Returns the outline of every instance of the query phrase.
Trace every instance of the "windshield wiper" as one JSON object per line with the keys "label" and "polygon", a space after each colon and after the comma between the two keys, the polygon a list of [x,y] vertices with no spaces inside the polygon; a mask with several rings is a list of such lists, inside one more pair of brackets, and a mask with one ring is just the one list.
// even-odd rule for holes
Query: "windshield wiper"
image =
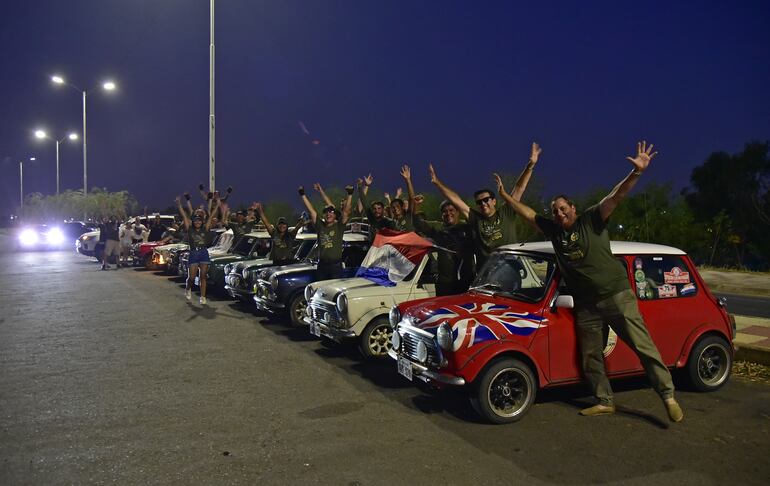
{"label": "windshield wiper", "polygon": [[491,283],[487,283],[472,287],[471,286],[470,290],[488,290],[492,292],[492,293],[505,291],[504,290],[499,284]]}

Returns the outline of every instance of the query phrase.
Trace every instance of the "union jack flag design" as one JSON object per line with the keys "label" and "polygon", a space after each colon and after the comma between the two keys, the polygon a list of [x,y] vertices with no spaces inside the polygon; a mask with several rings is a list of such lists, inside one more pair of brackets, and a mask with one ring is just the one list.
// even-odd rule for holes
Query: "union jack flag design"
{"label": "union jack flag design", "polygon": [[508,305],[489,303],[478,304],[474,303],[466,303],[457,305],[450,305],[429,311],[428,317],[419,323],[419,327],[426,330],[431,330],[435,329],[444,322],[448,323],[452,329],[454,340],[453,350],[456,351],[464,347],[470,347],[478,343],[495,339],[501,339],[508,335],[529,336],[539,328],[546,325],[547,319],[535,314],[514,312]]}

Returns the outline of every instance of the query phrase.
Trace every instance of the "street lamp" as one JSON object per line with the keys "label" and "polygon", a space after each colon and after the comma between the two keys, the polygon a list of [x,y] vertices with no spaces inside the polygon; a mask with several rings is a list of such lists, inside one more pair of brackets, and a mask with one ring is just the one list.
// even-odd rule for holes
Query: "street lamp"
{"label": "street lamp", "polygon": [[[20,178],[20,208],[23,208],[24,195],[23,188],[23,165],[24,161],[23,160],[19,162],[19,166],[20,170],[19,172]],[[35,157],[31,157],[30,156],[29,161],[35,161],[36,159]]]}
{"label": "street lamp", "polygon": [[[82,109],[83,131],[83,191],[84,197],[87,197],[88,192],[87,175],[87,158],[86,113],[86,103],[87,91],[81,89],[75,85],[68,82],[60,75],[54,75],[50,78],[53,83],[60,85],[66,85],[75,90],[82,93]],[[107,81],[102,84],[102,88],[106,91],[110,92],[116,90],[116,84],[112,81]],[[87,217],[84,213],[84,219]]]}
{"label": "street lamp", "polygon": [[42,140],[43,139],[53,140],[56,145],[56,194],[58,197],[60,190],[60,174],[59,151],[59,146],[61,142],[67,139],[74,141],[78,139],[78,135],[73,132],[64,137],[60,139],[56,139],[49,136],[44,130],[39,129],[35,131],[35,137]]}

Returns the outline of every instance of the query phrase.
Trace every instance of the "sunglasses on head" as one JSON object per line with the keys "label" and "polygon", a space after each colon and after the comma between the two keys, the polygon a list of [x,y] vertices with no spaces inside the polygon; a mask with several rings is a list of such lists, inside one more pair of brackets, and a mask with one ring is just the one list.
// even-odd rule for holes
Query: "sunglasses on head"
{"label": "sunglasses on head", "polygon": [[478,206],[480,206],[487,203],[491,200],[492,200],[496,199],[492,196],[489,196],[482,198],[475,201]]}

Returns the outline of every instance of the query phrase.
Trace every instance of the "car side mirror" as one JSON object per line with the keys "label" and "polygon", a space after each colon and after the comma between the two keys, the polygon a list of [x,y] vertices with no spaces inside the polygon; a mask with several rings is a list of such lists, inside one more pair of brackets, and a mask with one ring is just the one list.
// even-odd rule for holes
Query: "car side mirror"
{"label": "car side mirror", "polygon": [[569,295],[558,295],[554,300],[551,307],[554,312],[557,308],[567,308],[569,309],[574,308],[574,300],[573,296]]}

